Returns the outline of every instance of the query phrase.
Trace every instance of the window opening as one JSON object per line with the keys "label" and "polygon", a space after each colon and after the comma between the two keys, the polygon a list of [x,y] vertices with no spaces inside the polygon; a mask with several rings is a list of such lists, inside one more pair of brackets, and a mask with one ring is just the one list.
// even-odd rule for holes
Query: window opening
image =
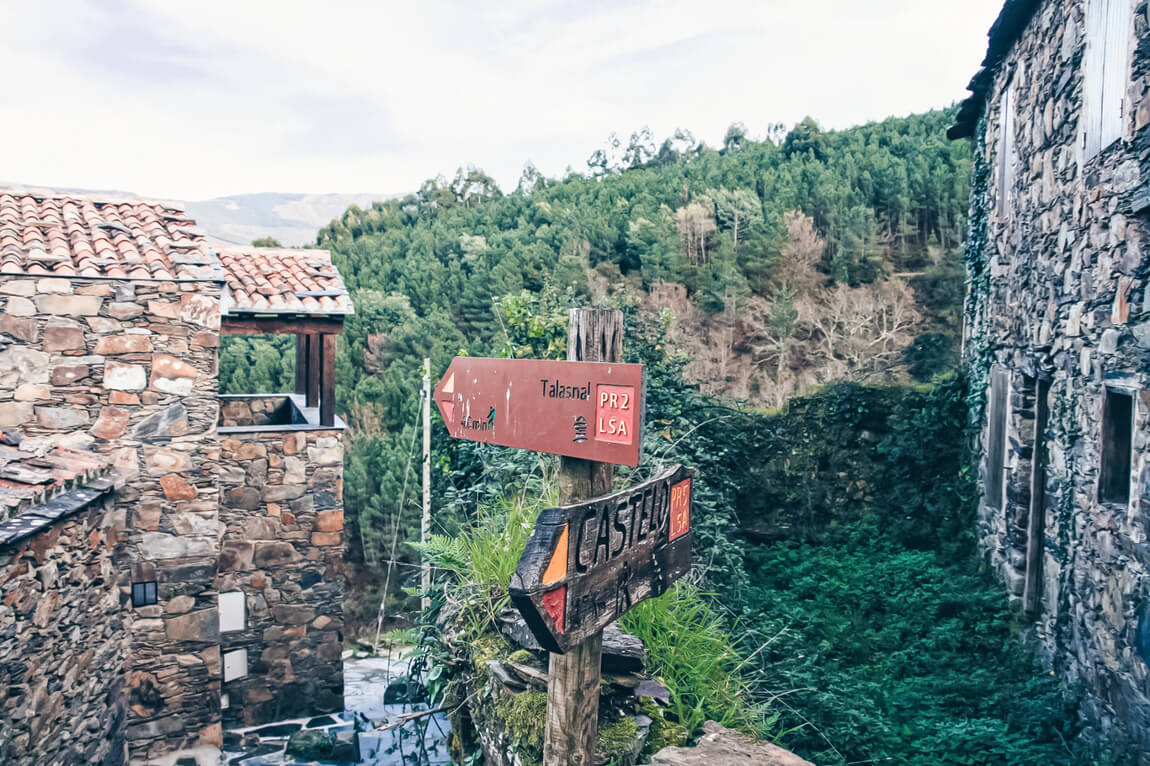
{"label": "window opening", "polygon": [[1102,443],[1099,489],[1099,502],[1128,504],[1129,498],[1132,452],[1133,418],[1133,395],[1121,391],[1106,389],[1103,408]]}
{"label": "window opening", "polygon": [[141,582],[132,584],[132,603],[134,607],[153,605],[157,603],[157,583],[153,581],[151,582]]}
{"label": "window opening", "polygon": [[1033,455],[1031,497],[1027,541],[1027,555],[1023,599],[1023,608],[1026,615],[1033,618],[1039,611],[1042,592],[1042,570],[1045,540],[1046,510],[1046,485],[1048,458],[1048,448],[1046,432],[1049,421],[1049,405],[1048,401],[1051,384],[1049,380],[1039,379],[1037,385],[1035,431]]}
{"label": "window opening", "polygon": [[985,500],[988,506],[996,508],[1003,507],[1006,433],[1010,373],[1003,368],[994,368],[991,373],[991,385],[989,407],[989,419],[986,466],[987,470],[985,481]]}

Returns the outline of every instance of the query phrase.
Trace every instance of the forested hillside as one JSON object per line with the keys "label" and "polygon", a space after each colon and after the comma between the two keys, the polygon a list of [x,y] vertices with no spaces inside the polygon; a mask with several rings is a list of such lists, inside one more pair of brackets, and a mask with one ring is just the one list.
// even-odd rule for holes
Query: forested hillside
{"label": "forested hillside", "polygon": [[[507,344],[507,324],[519,317],[558,314],[568,305],[607,300],[664,321],[673,350],[686,355],[685,376],[709,391],[776,407],[796,391],[832,380],[927,379],[953,362],[963,278],[958,255],[968,191],[969,147],[944,139],[953,114],[948,109],[830,133],[810,119],[759,142],[733,124],[720,148],[707,147],[681,130],[658,146],[645,129],[593,153],[583,171],[548,180],[528,165],[516,190],[506,194],[480,169],[461,170],[453,179],[429,179],[416,194],[349,210],[319,233],[317,244],[330,249],[353,295],[357,312],[347,325],[338,353],[338,408],[350,424],[345,490],[351,558],[373,574],[392,556],[391,526],[402,499],[414,522],[414,475],[405,476],[417,410],[421,359],[428,355],[436,378],[454,354],[539,353]],[[230,339],[222,352],[221,384],[227,391],[287,390],[292,363],[284,339]],[[451,465],[437,431],[437,481],[450,485]],[[400,543],[414,524],[400,522]],[[396,555],[412,560],[411,551],[401,544]]]}

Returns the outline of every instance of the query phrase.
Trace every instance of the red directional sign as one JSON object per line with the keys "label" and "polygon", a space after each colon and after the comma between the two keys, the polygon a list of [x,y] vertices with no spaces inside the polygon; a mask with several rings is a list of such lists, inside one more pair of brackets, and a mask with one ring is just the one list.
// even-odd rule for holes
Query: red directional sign
{"label": "red directional sign", "polygon": [[455,357],[432,396],[452,437],[635,467],[639,461],[645,387],[643,365],[631,364]]}

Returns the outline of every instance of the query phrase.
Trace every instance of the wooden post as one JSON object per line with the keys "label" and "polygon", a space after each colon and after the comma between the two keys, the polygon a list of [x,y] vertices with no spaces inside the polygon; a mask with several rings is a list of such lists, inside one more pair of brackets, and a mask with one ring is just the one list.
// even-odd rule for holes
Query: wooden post
{"label": "wooden post", "polygon": [[306,397],[306,406],[310,408],[319,406],[322,361],[320,335],[310,334],[308,338],[308,363]]}
{"label": "wooden post", "polygon": [[335,364],[336,336],[331,334],[325,334],[317,337],[321,339],[322,353],[321,382],[320,389],[320,425],[334,426],[335,388]]}
{"label": "wooden post", "polygon": [[306,395],[307,385],[308,351],[308,340],[309,336],[305,334],[298,334],[296,338],[295,379],[295,393],[299,395]]}
{"label": "wooden post", "polygon": [[[430,374],[430,359],[425,358],[422,392],[423,448],[422,459],[422,499],[421,542],[426,544],[430,533],[430,399],[431,395]],[[430,595],[431,577],[429,561],[424,557],[421,576],[421,583],[423,592],[422,607],[425,611],[430,608]]]}
{"label": "wooden post", "polygon": [[[602,635],[601,630],[565,654],[550,654],[548,678],[548,698],[544,745],[544,766],[590,766],[596,745],[601,663]],[[623,358],[623,317],[621,311],[602,309],[572,309],[570,314],[568,361],[621,362]],[[614,475],[614,465],[562,456],[559,475],[560,505],[568,505],[610,492]]]}

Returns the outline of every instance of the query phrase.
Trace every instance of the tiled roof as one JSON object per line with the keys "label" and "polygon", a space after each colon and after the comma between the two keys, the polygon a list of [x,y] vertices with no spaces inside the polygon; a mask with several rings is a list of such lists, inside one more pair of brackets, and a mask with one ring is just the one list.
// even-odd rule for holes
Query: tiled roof
{"label": "tiled roof", "polygon": [[210,242],[176,203],[134,198],[98,198],[64,193],[0,189],[0,275],[19,275],[133,279],[225,281],[227,285],[222,313],[284,313],[341,315],[353,313],[351,301],[327,251],[247,247]]}
{"label": "tiled roof", "polygon": [[110,472],[112,462],[105,456],[87,451],[58,446],[52,437],[23,438],[17,431],[0,434],[0,521],[28,512],[62,494],[79,489]]}
{"label": "tiled roof", "polygon": [[99,200],[85,196],[0,190],[0,274],[16,275],[102,277],[133,279],[219,279],[217,266],[204,237],[182,210],[170,203],[139,199]]}
{"label": "tiled roof", "polygon": [[264,248],[218,245],[217,250],[227,283],[223,310],[225,314],[252,312],[265,313],[273,312],[319,314],[350,314],[353,310],[346,288],[327,251],[311,249]]}

